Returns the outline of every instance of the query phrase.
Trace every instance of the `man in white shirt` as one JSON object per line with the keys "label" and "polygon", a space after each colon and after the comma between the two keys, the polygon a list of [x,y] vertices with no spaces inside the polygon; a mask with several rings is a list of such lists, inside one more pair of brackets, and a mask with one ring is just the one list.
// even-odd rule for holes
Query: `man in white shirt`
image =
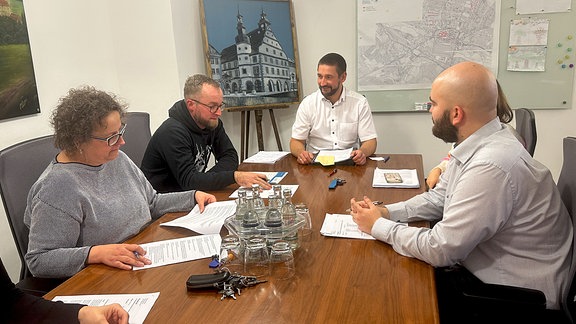
{"label": "man in white shirt", "polygon": [[[433,83],[430,94],[432,105],[433,134],[446,142],[455,143],[447,169],[435,188],[406,201],[388,205],[382,208],[374,206],[368,197],[358,201],[351,199],[351,214],[361,230],[390,245],[400,254],[422,260],[436,267],[460,266],[485,283],[510,285],[540,290],[545,294],[547,309],[560,309],[562,291],[569,283],[570,257],[573,233],[571,219],[562,201],[555,183],[548,169],[530,156],[523,146],[498,119],[496,111],[497,93],[496,80],[490,71],[478,63],[464,62],[450,67],[439,75]],[[417,220],[438,221],[431,229],[405,226],[407,222]],[[440,310],[442,316],[443,304],[440,293],[444,287],[438,284]],[[460,307],[452,302],[448,312],[457,312]]]}
{"label": "man in white shirt", "polygon": [[376,152],[377,142],[377,136],[370,108],[366,98],[360,94],[346,88],[342,85],[346,79],[346,61],[340,54],[330,53],[320,59],[317,69],[317,82],[320,89],[303,99],[298,109],[295,121],[292,128],[292,137],[290,141],[290,151],[297,159],[299,164],[308,164],[313,162],[314,154],[321,150],[336,150],[354,148],[350,157],[355,164],[362,165],[366,163],[366,158]]}

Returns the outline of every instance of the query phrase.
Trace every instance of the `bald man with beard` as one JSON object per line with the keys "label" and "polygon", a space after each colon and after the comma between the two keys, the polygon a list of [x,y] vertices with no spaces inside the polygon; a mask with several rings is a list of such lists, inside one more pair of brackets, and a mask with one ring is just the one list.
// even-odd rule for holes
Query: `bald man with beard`
{"label": "bald man with beard", "polygon": [[[552,176],[546,167],[532,158],[519,141],[500,122],[497,116],[497,87],[494,75],[482,65],[470,62],[463,62],[446,69],[433,82],[430,94],[433,134],[447,143],[455,143],[446,172],[436,187],[409,200],[380,207],[374,206],[369,198],[351,199],[351,214],[361,230],[390,245],[400,254],[419,259],[436,267],[436,281],[442,322],[449,322],[451,314],[461,321],[466,308],[453,282],[480,280],[485,283],[510,285],[540,290],[545,294],[547,309],[559,309],[563,290],[568,285],[571,247],[573,233],[571,219],[562,201]],[[436,224],[431,228],[408,227],[405,223],[424,219]]]}

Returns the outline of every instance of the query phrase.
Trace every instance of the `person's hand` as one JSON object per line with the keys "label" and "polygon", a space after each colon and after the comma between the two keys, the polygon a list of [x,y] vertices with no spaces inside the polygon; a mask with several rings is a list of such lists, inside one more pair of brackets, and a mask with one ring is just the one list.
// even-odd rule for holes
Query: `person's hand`
{"label": "person's hand", "polygon": [[216,197],[214,195],[206,193],[202,191],[196,191],[195,194],[195,200],[198,205],[201,214],[204,210],[206,205],[217,201]]}
{"label": "person's hand", "polygon": [[439,180],[440,175],[442,174],[442,170],[440,168],[436,167],[434,167],[429,173],[426,179],[426,183],[429,189],[431,189],[435,187]]}
{"label": "person's hand", "polygon": [[357,150],[352,151],[350,156],[356,165],[364,165],[366,162],[366,156],[362,150],[359,149]]}
{"label": "person's hand", "polygon": [[102,306],[85,306],[80,309],[78,313],[78,319],[81,324],[102,324],[106,323],[115,324],[127,324],[129,319],[129,315],[127,311],[122,308],[118,303]]}
{"label": "person's hand", "polygon": [[108,244],[106,245],[99,245],[93,246],[90,250],[87,261],[88,264],[92,264],[101,263],[113,267],[125,270],[130,270],[134,267],[141,267],[152,263],[149,259],[144,256],[146,252],[143,248],[136,244]]}
{"label": "person's hand", "polygon": [[308,151],[303,150],[297,157],[297,162],[300,164],[310,164],[312,163],[314,158],[314,154]]}
{"label": "person's hand", "polygon": [[359,229],[364,232],[371,234],[371,230],[375,222],[381,217],[389,217],[386,209],[375,206],[369,198],[365,196],[363,200],[358,201],[354,198],[351,199],[351,214],[355,223],[357,224]]}
{"label": "person's hand", "polygon": [[237,184],[243,187],[250,187],[254,184],[259,184],[262,189],[267,190],[271,189],[271,186],[267,179],[265,174],[252,172],[234,171],[234,177]]}

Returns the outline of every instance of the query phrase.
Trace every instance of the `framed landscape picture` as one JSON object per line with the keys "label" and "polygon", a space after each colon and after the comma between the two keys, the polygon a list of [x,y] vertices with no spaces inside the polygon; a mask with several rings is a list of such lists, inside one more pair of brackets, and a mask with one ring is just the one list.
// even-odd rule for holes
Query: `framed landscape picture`
{"label": "framed landscape picture", "polygon": [[224,95],[224,101],[227,107],[258,107],[271,108],[299,102],[301,97],[300,73],[292,4],[290,0],[201,0],[200,5],[206,66],[209,76],[220,82]]}
{"label": "framed landscape picture", "polygon": [[28,36],[23,5],[22,1],[14,0],[0,0],[0,120],[1,120],[39,113],[40,109]]}

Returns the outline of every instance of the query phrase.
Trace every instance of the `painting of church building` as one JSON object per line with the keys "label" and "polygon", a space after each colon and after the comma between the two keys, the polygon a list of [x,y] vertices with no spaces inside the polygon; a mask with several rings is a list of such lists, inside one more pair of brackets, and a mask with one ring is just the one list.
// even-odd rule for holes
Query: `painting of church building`
{"label": "painting of church building", "polygon": [[[263,5],[260,9],[258,21],[253,21],[252,25],[257,27],[249,31],[248,24],[238,6],[235,17],[235,28],[232,33],[227,34],[232,42],[228,44],[219,50],[211,42],[210,33],[208,29],[208,46],[209,66],[211,77],[219,81],[224,93],[224,101],[228,107],[265,105],[291,103],[299,101],[298,71],[294,53],[286,50],[274,31],[276,27],[269,19]],[[291,35],[292,27],[288,25],[283,27],[289,29]],[[210,17],[206,17],[207,22]]]}

